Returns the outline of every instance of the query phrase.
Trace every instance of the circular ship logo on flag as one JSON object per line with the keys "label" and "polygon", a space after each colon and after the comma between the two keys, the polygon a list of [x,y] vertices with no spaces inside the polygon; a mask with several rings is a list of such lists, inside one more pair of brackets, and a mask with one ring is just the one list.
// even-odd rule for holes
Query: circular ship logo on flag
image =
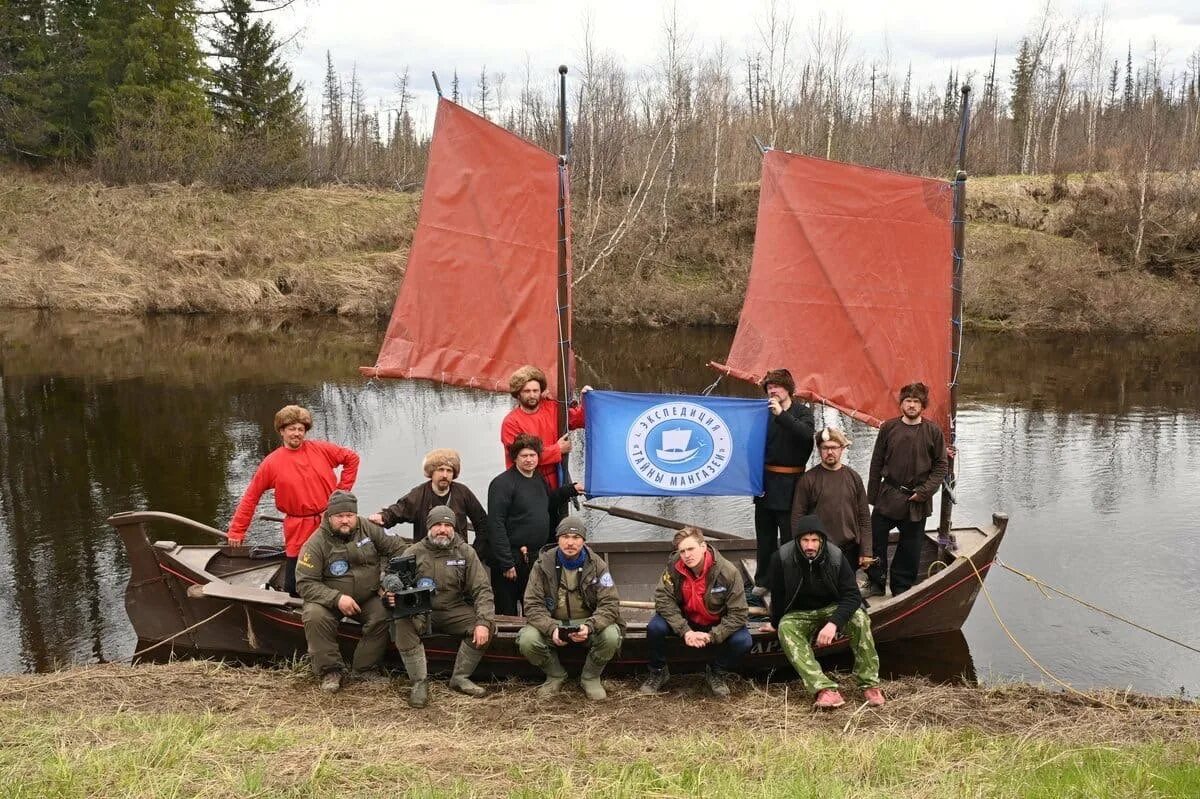
{"label": "circular ship logo on flag", "polygon": [[657,405],[640,414],[631,426],[626,441],[626,455],[630,466],[641,480],[654,487],[671,491],[686,492],[710,482],[723,472],[730,459],[732,441],[728,425],[719,415],[698,403],[678,401]]}

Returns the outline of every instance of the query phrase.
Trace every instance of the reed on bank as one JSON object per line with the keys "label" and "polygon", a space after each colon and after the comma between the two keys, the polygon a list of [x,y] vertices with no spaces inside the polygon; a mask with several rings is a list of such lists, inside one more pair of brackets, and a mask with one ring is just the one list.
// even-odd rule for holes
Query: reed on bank
{"label": "reed on bank", "polygon": [[815,714],[795,683],[735,682],[734,700],[721,704],[702,691],[700,678],[676,678],[669,695],[642,697],[633,682],[610,680],[611,701],[590,705],[572,686],[557,703],[540,702],[526,683],[498,683],[484,700],[465,699],[436,684],[430,708],[414,713],[387,683],[352,684],[336,697],[324,696],[304,669],[262,669],[183,661],[163,666],[104,666],[0,679],[0,781],[14,797],[156,796],[510,796],[533,797],[600,796],[889,797],[1182,797],[1200,794],[1200,716],[1194,703],[1109,692],[1093,701],[1024,685],[936,686],[912,679],[886,684],[891,701],[879,711],[849,705],[836,713]]}

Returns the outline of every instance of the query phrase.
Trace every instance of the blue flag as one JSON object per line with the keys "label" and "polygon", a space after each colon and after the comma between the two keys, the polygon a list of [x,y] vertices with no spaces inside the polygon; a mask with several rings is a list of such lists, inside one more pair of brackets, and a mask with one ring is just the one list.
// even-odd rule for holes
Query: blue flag
{"label": "blue flag", "polygon": [[586,412],[586,494],[590,496],[666,496],[695,495],[718,496],[757,495],[763,492],[763,468],[767,426],[770,418],[767,401],[716,397],[591,391],[583,395]]}

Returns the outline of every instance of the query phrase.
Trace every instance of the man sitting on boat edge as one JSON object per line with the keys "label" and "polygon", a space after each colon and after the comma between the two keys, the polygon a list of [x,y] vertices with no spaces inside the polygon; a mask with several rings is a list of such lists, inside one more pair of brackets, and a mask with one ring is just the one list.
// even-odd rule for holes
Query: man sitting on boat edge
{"label": "man sitting on boat edge", "polygon": [[874,643],[869,619],[850,564],[838,548],[828,542],[821,520],[815,514],[797,519],[797,537],[783,546],[772,558],[767,573],[767,582],[771,596],[771,624],[777,632],[781,647],[809,693],[815,696],[815,708],[832,709],[845,704],[836,683],[823,673],[813,651],[813,633],[818,647],[828,646],[843,632],[848,634],[854,658],[854,672],[868,705],[881,707],[885,701],[879,686],[879,660]]}
{"label": "man sitting on boat edge", "polygon": [[[266,456],[257,469],[238,504],[228,529],[228,542],[235,547],[242,544],[255,509],[263,493],[273,489],[275,507],[285,515],[283,530],[285,553],[284,590],[296,596],[296,562],[302,546],[321,524],[327,501],[334,488],[349,492],[355,484],[360,458],[354,451],[325,441],[305,439],[313,424],[311,412],[301,406],[288,405],[276,412],[274,424],[283,444]],[[340,478],[333,470],[341,466]]]}
{"label": "man sitting on boat edge", "polygon": [[[396,645],[411,682],[409,705],[418,708],[426,706],[428,698],[426,653],[420,635],[432,633],[440,633],[462,637],[455,659],[449,684],[452,689],[476,698],[486,695],[486,690],[470,680],[495,632],[495,616],[492,590],[486,569],[476,553],[455,531],[456,514],[448,507],[440,504],[429,511],[425,519],[428,535],[407,549],[406,554],[416,557],[417,577],[432,579],[435,588],[430,615],[395,619],[393,628]],[[384,601],[394,606],[394,595],[387,594]]]}
{"label": "man sitting on boat edge", "polygon": [[455,514],[454,529],[464,542],[468,541],[468,519],[475,532],[474,548],[482,560],[489,561],[487,552],[488,522],[486,511],[471,490],[457,480],[461,471],[461,457],[454,449],[433,449],[424,456],[422,467],[427,480],[416,486],[393,504],[368,517],[368,520],[387,529],[397,524],[407,522],[413,524],[413,541],[421,541],[427,534],[426,518],[434,507],[448,507]]}
{"label": "man sitting on boat edge", "polygon": [[702,531],[695,527],[684,527],[674,535],[674,550],[654,594],[655,613],[645,629],[650,673],[641,687],[641,693],[652,694],[661,691],[669,676],[666,649],[668,635],[678,636],[688,648],[709,649],[710,661],[706,667],[706,681],[714,696],[725,698],[731,694],[723,676],[754,646],[747,626],[748,612],[743,575],[737,567],[718,553],[715,547],[706,542]]}
{"label": "man sitting on boat edge", "polygon": [[305,543],[296,562],[297,590],[304,601],[302,616],[313,671],[321,680],[321,690],[333,693],[341,688],[346,667],[338,644],[338,625],[343,616],[356,617],[362,624],[361,637],[354,651],[353,668],[356,675],[365,675],[378,667],[387,646],[389,615],[379,594],[382,557],[399,556],[409,545],[407,541],[357,515],[357,499],[353,493],[337,490],[329,497],[323,521],[317,531]]}
{"label": "man sitting on boat edge", "polygon": [[[551,490],[559,486],[558,466],[572,449],[569,433],[558,434],[558,412],[554,401],[545,396],[548,383],[545,373],[536,366],[526,365],[515,371],[509,379],[509,391],[518,404],[505,417],[501,424],[500,439],[505,451],[505,466],[510,469],[514,464],[509,448],[520,434],[529,434],[538,437],[542,443],[539,468]],[[584,407],[576,401],[568,409],[568,430],[579,429],[585,426]],[[591,386],[585,386],[580,390],[581,394],[591,390]]]}
{"label": "man sitting on boat edge", "polygon": [[527,623],[518,634],[518,648],[528,661],[544,671],[546,679],[538,689],[539,696],[548,697],[557,693],[567,678],[567,673],[558,656],[557,649],[570,645],[585,645],[588,651],[580,676],[580,684],[589,700],[605,700],[607,695],[600,678],[603,670],[619,649],[624,632],[619,596],[606,562],[586,544],[587,527],[581,518],[569,515],[557,525],[557,545],[548,545],[541,551],[533,568],[525,594],[524,605]]}

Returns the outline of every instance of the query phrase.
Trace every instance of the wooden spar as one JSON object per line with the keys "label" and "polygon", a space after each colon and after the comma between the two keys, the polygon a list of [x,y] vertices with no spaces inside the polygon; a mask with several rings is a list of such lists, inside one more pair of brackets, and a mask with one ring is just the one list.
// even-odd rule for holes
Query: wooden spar
{"label": "wooden spar", "polygon": [[[557,245],[558,267],[557,290],[557,316],[559,337],[556,368],[558,373],[557,422],[559,437],[568,432],[568,409],[572,392],[571,380],[573,361],[571,334],[572,321],[570,275],[568,269],[568,223],[567,212],[568,192],[567,179],[568,145],[566,106],[566,77],[568,69],[562,64],[558,70],[560,75],[559,98],[559,128]],[[560,485],[571,481],[568,468],[568,460],[565,456],[560,463],[559,471]]]}
{"label": "wooden spar", "polygon": [[953,187],[952,252],[952,320],[950,338],[951,362],[949,380],[949,399],[947,439],[948,455],[947,475],[944,482],[939,523],[939,560],[944,559],[947,548],[954,549],[955,543],[951,528],[952,510],[954,502],[953,493],[956,481],[954,476],[958,390],[958,376],[961,357],[963,292],[963,274],[965,254],[965,218],[966,160],[969,124],[969,103],[970,85],[963,85],[961,92],[960,126],[956,174]]}
{"label": "wooden spar", "polygon": [[706,537],[719,540],[743,540],[743,536],[702,527],[641,512],[613,506],[606,506],[585,502],[583,506],[590,509],[600,510],[614,516],[674,530],[678,530],[686,526],[695,526],[702,530]]}

